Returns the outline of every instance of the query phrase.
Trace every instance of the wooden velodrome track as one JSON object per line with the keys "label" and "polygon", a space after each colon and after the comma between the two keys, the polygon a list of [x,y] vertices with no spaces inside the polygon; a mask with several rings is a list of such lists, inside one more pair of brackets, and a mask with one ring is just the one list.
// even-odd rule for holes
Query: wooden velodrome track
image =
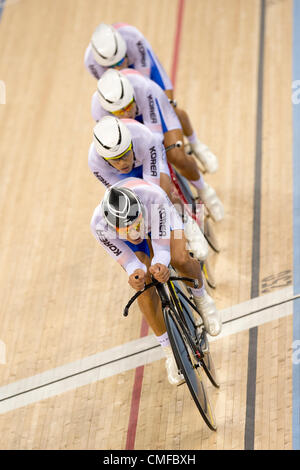
{"label": "wooden velodrome track", "polygon": [[[0,449],[292,449],[292,370],[293,312],[292,303],[285,303],[284,313],[268,316],[264,307],[291,296],[293,260],[292,229],[292,113],[291,100],[292,0],[185,0],[177,0],[21,0],[7,3],[3,10],[0,25],[0,79],[6,84],[6,104],[0,105],[1,209],[0,253],[1,287],[0,338],[5,357],[0,365]],[[92,213],[105,191],[88,169],[87,158],[93,123],[90,113],[90,99],[97,83],[84,68],[83,56],[93,30],[101,21],[109,23],[120,21],[136,25],[148,39],[175,83],[176,98],[189,112],[199,136],[219,156],[220,168],[216,174],[204,176],[217,190],[226,210],[226,218],[216,229],[223,251],[211,257],[218,285],[213,297],[227,319],[222,336],[211,344],[221,385],[218,391],[209,386],[218,424],[217,432],[211,433],[199,416],[185,386],[174,388],[167,381],[164,362],[135,305],[127,319],[122,318],[122,309],[132,292],[127,283],[127,276],[101,248],[91,234],[89,224]],[[122,359],[131,353],[136,344],[147,349],[140,363],[131,357],[129,366],[123,366]],[[251,324],[251,314],[239,321],[238,328],[231,326],[231,314],[249,313],[262,306]],[[102,377],[98,359],[115,367]],[[80,367],[97,374],[81,382]]]}

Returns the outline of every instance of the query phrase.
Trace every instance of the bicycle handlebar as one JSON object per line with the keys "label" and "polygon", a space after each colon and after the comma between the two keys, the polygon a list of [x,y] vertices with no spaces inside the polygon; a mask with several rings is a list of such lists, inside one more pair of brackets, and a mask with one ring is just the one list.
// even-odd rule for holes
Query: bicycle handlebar
{"label": "bicycle handlebar", "polygon": [[[137,292],[129,301],[125,307],[123,311],[123,316],[127,318],[129,311],[129,309],[133,303],[139,296],[140,295],[150,288],[160,284],[163,284],[158,281],[154,279],[151,283],[145,285],[143,289]],[[197,279],[193,279],[185,277],[170,277],[168,281],[177,281],[175,280],[182,281],[193,282],[194,286],[194,288],[198,288],[199,287],[199,283]]]}

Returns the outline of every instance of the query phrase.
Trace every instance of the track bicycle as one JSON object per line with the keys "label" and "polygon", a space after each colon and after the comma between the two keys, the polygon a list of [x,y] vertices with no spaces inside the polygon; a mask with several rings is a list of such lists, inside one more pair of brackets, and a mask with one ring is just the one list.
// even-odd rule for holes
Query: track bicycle
{"label": "track bicycle", "polygon": [[[195,220],[202,230],[205,237],[207,241],[210,246],[216,253],[220,253],[220,247],[213,229],[211,218],[207,210],[205,210],[204,217],[204,223],[202,227],[202,217],[201,213],[202,211],[198,209],[199,205],[203,204],[199,197],[194,196],[189,184],[188,180],[184,177],[168,162],[169,169],[172,182],[177,195],[183,203],[187,205],[187,210],[190,216]],[[180,147],[183,145],[181,141],[179,141],[165,148],[166,152],[176,147]],[[187,150],[187,154],[193,153]]]}
{"label": "track bicycle", "polygon": [[183,375],[192,397],[204,421],[211,430],[216,431],[217,427],[215,416],[210,401],[204,380],[203,370],[214,387],[219,388],[219,386],[213,361],[211,355],[206,331],[203,322],[200,326],[196,326],[193,311],[196,311],[196,316],[201,315],[192,300],[192,295],[190,290],[182,281],[193,283],[194,287],[198,288],[198,281],[190,278],[184,277],[171,276],[167,283],[163,284],[156,280],[152,277],[152,282],[146,285],[131,298],[125,307],[123,313],[125,317],[128,315],[130,307],[135,300],[148,289],[155,287],[157,293],[160,298],[164,319],[170,342],[179,372]]}
{"label": "track bicycle", "polygon": [[[208,243],[215,252],[219,252],[219,247],[210,222],[208,213],[203,217],[204,204],[198,198],[194,196],[187,180],[168,162],[169,171],[172,183],[172,195],[173,201],[178,199],[183,206],[188,215],[193,218],[203,233]],[[216,289],[216,281],[209,263],[208,259],[201,262],[201,266],[206,286],[208,285],[211,289]],[[166,152],[177,146],[178,147],[182,145],[181,141],[166,148]]]}

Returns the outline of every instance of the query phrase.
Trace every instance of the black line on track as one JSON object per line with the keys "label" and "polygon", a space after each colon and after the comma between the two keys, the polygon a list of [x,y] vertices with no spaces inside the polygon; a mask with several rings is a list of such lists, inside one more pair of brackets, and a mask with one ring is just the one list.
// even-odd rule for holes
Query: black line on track
{"label": "black line on track", "polygon": [[5,0],[1,3],[0,8],[0,21],[1,19],[5,5]]}
{"label": "black line on track", "polygon": [[294,301],[296,299],[300,298],[300,294],[295,296],[267,306],[266,307],[262,307],[256,310],[252,311],[240,316],[227,321],[223,322],[223,325],[226,324],[230,323],[254,314],[257,313],[267,310],[286,303]]}
{"label": "black line on track", "polygon": [[[265,0],[261,0],[260,9],[260,26],[258,75],[257,88],[257,103],[256,126],[256,143],[255,166],[254,196],[253,219],[252,246],[252,268],[251,291],[251,299],[259,296],[260,251],[261,206],[261,184],[262,162],[262,142],[263,120],[263,86],[264,64],[264,48],[265,26]],[[245,424],[244,445],[244,450],[254,450],[255,424],[256,388],[257,358],[257,344],[258,328],[254,327],[249,330],[248,366],[247,381],[246,416]]]}
{"label": "black line on track", "polygon": [[[99,364],[95,366],[75,373],[47,383],[38,386],[30,389],[25,390],[13,395],[8,396],[4,398],[0,399],[0,403],[10,399],[48,386],[68,379],[85,373],[114,363],[122,360],[127,359],[146,352],[159,348],[160,346],[158,343],[157,345],[150,347],[134,353],[123,356],[108,362]],[[300,294],[293,297],[284,300],[250,312],[222,323],[224,324],[228,324],[246,317],[283,304],[294,301],[295,299],[300,298]]]}
{"label": "black line on track", "polygon": [[110,365],[119,361],[131,358],[144,352],[150,351],[160,345],[159,344],[156,346],[150,347],[144,350],[133,353],[126,356],[121,357],[108,362],[99,364],[90,368],[75,373],[47,383],[31,388],[4,398],[0,399],[0,403],[4,401],[21,395],[27,393],[34,391],[39,389],[74,377],[108,365]]}

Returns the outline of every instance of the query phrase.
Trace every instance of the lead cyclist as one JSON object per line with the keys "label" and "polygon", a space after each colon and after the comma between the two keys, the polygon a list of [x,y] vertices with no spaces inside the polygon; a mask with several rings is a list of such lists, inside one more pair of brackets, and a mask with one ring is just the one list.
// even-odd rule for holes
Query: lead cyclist
{"label": "lead cyclist", "polygon": [[128,67],[135,69],[158,84],[163,89],[174,109],[181,123],[184,134],[188,139],[194,154],[202,163],[208,171],[213,172],[218,169],[218,159],[209,149],[206,145],[199,140],[193,128],[187,112],[177,106],[174,96],[173,85],[167,74],[153,50],[150,44],[138,29],[131,25],[124,23],[114,23],[112,26],[101,22],[92,35],[90,43],[87,48],[85,53],[84,62],[86,67],[95,78],[99,79],[107,68],[123,69]]}
{"label": "lead cyclist", "polygon": [[[212,298],[207,294],[202,279],[200,264],[190,256],[186,248],[186,242],[181,219],[165,193],[159,186],[137,178],[128,178],[107,189],[102,200],[95,210],[91,222],[91,230],[96,239],[109,254],[127,271],[129,285],[136,290],[143,289],[145,283],[151,282],[151,275],[160,282],[164,283],[168,281],[170,275],[169,268],[170,263],[177,271],[179,275],[197,279],[200,287],[191,289],[195,303],[201,314],[205,327],[210,335],[215,336],[220,333],[222,324],[219,313]],[[138,299],[139,306],[148,324],[153,331],[166,356],[166,365],[169,383],[178,385],[184,381],[183,376],[179,374],[169,341],[159,299],[153,287],[142,294]],[[198,318],[198,325],[202,321]]]}

